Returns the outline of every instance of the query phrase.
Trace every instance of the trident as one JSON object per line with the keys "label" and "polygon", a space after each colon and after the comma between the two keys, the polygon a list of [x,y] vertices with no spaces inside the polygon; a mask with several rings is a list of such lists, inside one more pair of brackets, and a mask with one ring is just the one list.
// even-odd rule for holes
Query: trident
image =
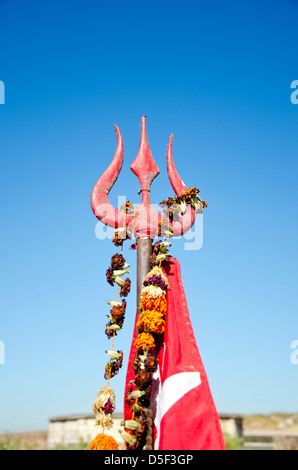
{"label": "trident", "polygon": [[[150,190],[152,182],[160,172],[152,156],[147,135],[146,122],[146,116],[141,117],[141,135],[138,153],[130,168],[140,181],[140,189],[138,194],[142,194],[142,201],[133,214],[127,214],[113,207],[109,201],[108,196],[118,177],[122,168],[124,156],[123,140],[119,128],[115,125],[117,140],[117,145],[114,157],[108,168],[100,177],[94,186],[91,195],[91,206],[95,215],[102,223],[116,229],[124,227],[133,232],[137,241],[137,299],[138,313],[140,313],[140,294],[143,286],[143,282],[150,269],[150,257],[152,253],[152,242],[158,232],[160,222],[166,217],[152,208],[150,200]],[[171,134],[167,148],[167,170],[169,179],[175,193],[179,197],[188,189],[180,177],[174,164],[172,150],[173,134]],[[183,216],[170,221],[167,217],[173,236],[180,236],[187,232],[195,222],[196,212],[191,205],[187,204]]]}

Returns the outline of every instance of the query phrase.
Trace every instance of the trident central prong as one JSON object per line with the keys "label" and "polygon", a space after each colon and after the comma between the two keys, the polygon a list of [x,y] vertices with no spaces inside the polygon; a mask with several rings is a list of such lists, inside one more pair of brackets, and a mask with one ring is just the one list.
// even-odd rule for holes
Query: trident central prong
{"label": "trident central prong", "polygon": [[[147,134],[146,123],[146,116],[142,116],[141,121],[141,136],[139,150],[137,155],[130,168],[133,172],[138,178],[141,186],[140,191],[143,192],[150,192],[150,189],[152,182],[160,172],[160,171],[153,158],[150,148]],[[144,194],[143,195],[143,199],[144,199]]]}
{"label": "trident central prong", "polygon": [[158,224],[161,218],[161,214],[154,210],[151,204],[150,197],[150,190],[152,182],[160,172],[159,168],[155,162],[150,149],[146,126],[146,116],[142,116],[141,121],[141,135],[138,153],[130,168],[140,181],[140,191],[142,194],[142,201],[137,210],[133,228],[136,238],[147,238],[154,239],[155,236],[158,230]]}

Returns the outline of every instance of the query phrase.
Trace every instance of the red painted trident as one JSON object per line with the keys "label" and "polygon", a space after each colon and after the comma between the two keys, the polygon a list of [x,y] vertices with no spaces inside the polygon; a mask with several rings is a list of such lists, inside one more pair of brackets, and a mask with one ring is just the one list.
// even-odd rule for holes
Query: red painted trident
{"label": "red painted trident", "polygon": [[[170,220],[155,210],[151,205],[149,192],[151,184],[160,171],[153,158],[149,144],[146,127],[146,116],[141,117],[141,137],[138,153],[130,168],[138,178],[141,186],[138,194],[142,192],[142,203],[136,210],[134,214],[127,214],[113,207],[108,198],[109,193],[116,181],[122,168],[124,153],[123,140],[119,128],[115,125],[117,140],[117,147],[112,162],[96,183],[91,194],[91,207],[96,217],[105,224],[116,229],[124,227],[133,232],[137,240],[137,306],[140,302],[140,294],[145,276],[150,270],[149,259],[152,253],[152,241],[158,233],[159,225],[162,220],[166,218],[174,236],[180,236],[187,232],[195,222],[196,212],[191,205],[187,204],[184,214],[178,219]],[[187,189],[178,173],[173,160],[172,151],[173,134],[171,134],[167,148],[167,170],[170,182],[177,197],[181,196]]]}

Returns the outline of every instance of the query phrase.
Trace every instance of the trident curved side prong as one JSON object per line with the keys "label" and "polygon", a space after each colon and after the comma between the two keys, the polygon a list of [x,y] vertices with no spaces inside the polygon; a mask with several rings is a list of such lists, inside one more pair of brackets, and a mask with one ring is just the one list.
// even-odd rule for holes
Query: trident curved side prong
{"label": "trident curved side prong", "polygon": [[119,129],[115,124],[115,128],[117,139],[117,147],[112,162],[95,184],[91,194],[91,206],[94,213],[97,218],[106,225],[116,228],[123,227],[124,222],[128,223],[134,217],[131,215],[126,215],[126,220],[124,220],[124,213],[113,207],[108,198],[109,193],[116,181],[118,177],[122,167],[124,156],[123,140]]}
{"label": "trident curved side prong", "polygon": [[169,140],[167,148],[167,170],[170,182],[173,188],[176,195],[179,196],[185,192],[188,188],[187,187],[182,180],[179,175],[173,160],[172,146],[173,142],[174,136],[175,135],[171,134]]}
{"label": "trident curved side prong", "polygon": [[[174,135],[171,133],[169,140],[167,148],[167,170],[170,182],[174,191],[177,196],[181,196],[188,189],[180,177],[176,168],[173,158],[172,147]],[[196,216],[196,212],[190,204],[187,204],[185,212],[183,216],[181,216],[179,221],[173,221],[172,226],[174,236],[179,236],[184,234],[191,228],[195,221]]]}

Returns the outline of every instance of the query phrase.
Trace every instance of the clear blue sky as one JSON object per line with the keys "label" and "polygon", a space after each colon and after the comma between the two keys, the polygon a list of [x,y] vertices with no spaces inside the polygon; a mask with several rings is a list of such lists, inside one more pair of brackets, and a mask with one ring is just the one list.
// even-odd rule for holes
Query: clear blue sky
{"label": "clear blue sky", "polygon": [[[246,413],[297,412],[298,365],[290,364],[291,342],[298,339],[297,298],[297,155],[298,107],[290,103],[291,82],[297,79],[298,2],[293,0],[204,2],[200,1],[102,2],[94,1],[41,1],[1,0],[0,5],[0,79],[5,83],[6,103],[0,106],[1,204],[1,288],[0,339],[5,345],[5,364],[0,366],[0,432],[46,429],[50,416],[90,412],[94,396],[105,382],[103,375],[107,357],[103,351],[111,346],[104,333],[108,308],[106,302],[115,292],[105,281],[105,271],[116,249],[109,240],[99,241],[95,235],[96,220],[90,208],[90,194],[94,183],[110,162],[116,146],[114,123],[119,126],[124,139],[125,158],[122,172],[111,193],[111,201],[116,204],[118,193],[136,204],[140,201],[138,180],[128,168],[138,152],[141,115],[146,114],[151,150],[161,172],[152,187],[152,201],[156,203],[173,194],[166,172],[166,147],[170,133],[174,133],[174,156],[177,167],[186,185],[200,187],[203,198],[209,203],[204,215],[204,244],[199,251],[184,251],[184,240],[174,241],[170,252],[179,259],[193,327],[218,411]],[[111,383],[115,391],[118,411],[122,410],[124,380],[135,312],[135,253],[126,246],[125,254],[132,267],[132,287],[123,331],[116,338],[115,346],[126,353],[123,368]]]}

